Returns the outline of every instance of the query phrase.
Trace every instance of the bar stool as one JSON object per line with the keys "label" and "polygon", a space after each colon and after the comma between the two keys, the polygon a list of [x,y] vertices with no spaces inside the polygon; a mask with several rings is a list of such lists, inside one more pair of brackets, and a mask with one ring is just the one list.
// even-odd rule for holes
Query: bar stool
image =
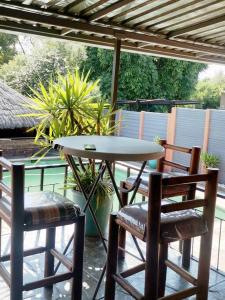
{"label": "bar stool", "polygon": [[[82,276],[83,262],[84,240],[84,229],[85,219],[84,215],[80,213],[80,208],[76,206],[70,201],[66,199],[58,193],[44,191],[31,193],[24,193],[24,165],[20,163],[12,163],[0,156],[0,219],[7,223],[11,228],[11,250],[9,254],[0,257],[0,274],[10,288],[10,300],[23,300],[23,291],[27,291],[43,287],[53,288],[53,284],[63,281],[72,279],[71,299],[78,300],[82,299]],[[37,281],[23,284],[23,257],[36,254],[45,252],[44,278]],[[55,249],[55,239],[56,227],[61,226],[68,225],[74,223],[74,234],[73,257],[72,261],[70,260]],[[46,229],[46,245],[43,247],[39,247],[24,251],[23,246],[23,238],[26,231],[40,230],[41,229]],[[54,269],[54,258],[58,259],[69,271],[59,274],[55,274]],[[11,186],[7,186],[3,181],[3,168],[7,169],[11,174]],[[10,260],[10,274],[7,270],[3,263]]]}
{"label": "bar stool", "polygon": [[[195,146],[190,148],[186,147],[177,146],[177,145],[168,144],[166,140],[161,139],[159,142],[161,146],[163,146],[165,150],[165,154],[162,158],[157,161],[157,171],[162,173],[164,178],[181,175],[178,171],[188,175],[198,174],[200,160],[201,148]],[[184,243],[180,242],[180,250],[183,254],[182,259],[182,263],[184,267],[188,268],[190,264],[191,241],[187,239]],[[128,196],[124,189],[130,189],[132,186],[136,178],[135,176],[129,176],[125,182],[121,182],[121,197],[124,203],[124,205],[128,204]],[[146,197],[148,196],[149,173],[145,173],[147,174],[143,174],[141,178],[142,180],[137,192],[141,194]],[[186,165],[177,163],[168,158],[169,154],[174,152],[180,154],[185,160],[185,155],[189,160],[189,164]],[[193,199],[195,196],[195,189],[193,188],[183,196],[183,201]],[[125,236],[123,230],[121,230],[120,235],[120,247],[125,249]],[[166,169],[168,167],[174,169],[168,172]],[[123,252],[120,252],[120,257],[123,257]]]}
{"label": "bar stool", "polygon": [[[111,214],[110,223],[106,276],[105,297],[106,300],[113,300],[115,297],[115,283],[119,284],[127,292],[136,299],[148,300],[165,299],[175,300],[197,295],[197,300],[207,300],[208,296],[208,288],[210,264],[215,207],[216,201],[218,170],[208,170],[208,174],[194,175],[166,178],[162,178],[162,174],[158,173],[152,173],[149,177],[148,202],[144,202],[125,206],[116,214]],[[146,261],[139,265],[118,274],[117,270],[118,242],[119,228],[122,228],[146,243]],[[198,276],[196,279],[188,272],[168,259],[168,244],[176,241],[189,239],[197,236],[201,236]],[[166,276],[167,266],[194,286],[168,296],[164,296],[165,290]],[[177,203],[172,203],[164,197],[184,193],[191,189],[192,185],[200,182],[206,182],[204,199],[193,199],[188,201]],[[131,285],[125,278],[145,270],[145,286],[143,294]],[[203,213],[198,212],[194,209],[203,207]]]}

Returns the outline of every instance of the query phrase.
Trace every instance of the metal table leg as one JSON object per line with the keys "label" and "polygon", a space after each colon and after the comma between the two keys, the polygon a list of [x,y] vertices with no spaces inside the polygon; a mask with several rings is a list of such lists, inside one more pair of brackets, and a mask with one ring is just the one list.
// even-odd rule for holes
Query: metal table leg
{"label": "metal table leg", "polygon": [[[128,190],[124,190],[124,192],[129,193],[133,191],[132,197],[131,198],[130,203],[133,203],[134,200],[140,184],[141,182],[141,176],[143,172],[146,165],[147,161],[144,161],[141,168],[133,185],[132,188]],[[116,194],[121,207],[123,207],[123,202],[122,200],[119,192],[120,188],[118,188],[112,171],[110,162],[109,161],[105,161],[106,166]],[[97,298],[96,297],[103,279],[106,271],[106,266],[105,264],[100,277],[93,296],[93,300]],[[137,241],[135,237],[133,235],[132,237],[139,253],[143,261],[145,260]]]}
{"label": "metal table leg", "polygon": [[[119,189],[117,186],[111,167],[111,162],[106,160],[106,161],[101,163],[100,166],[98,175],[93,185],[89,194],[86,193],[85,189],[82,185],[79,175],[79,169],[76,164],[73,157],[70,155],[65,155],[66,158],[70,166],[74,176],[76,178],[79,188],[83,194],[86,201],[85,208],[84,206],[83,213],[89,208],[100,237],[102,241],[104,249],[107,253],[107,246],[99,225],[94,212],[92,208],[90,203],[93,196],[96,190],[98,182],[103,176],[106,170],[107,170],[119,202],[122,208],[123,204],[120,194]],[[131,198],[130,203],[133,203],[141,181],[141,176],[145,167],[147,162],[145,161],[143,164],[131,189],[128,190],[124,190],[124,192],[129,193],[133,191],[132,197]],[[104,266],[93,296],[93,299],[96,299],[96,297],[105,274],[106,268],[106,264]],[[73,236],[72,235],[63,253],[65,256],[73,240]],[[140,249],[137,244],[134,236],[133,238],[138,250],[143,260],[143,255]],[[59,269],[60,263],[58,263],[55,269],[55,273]]]}

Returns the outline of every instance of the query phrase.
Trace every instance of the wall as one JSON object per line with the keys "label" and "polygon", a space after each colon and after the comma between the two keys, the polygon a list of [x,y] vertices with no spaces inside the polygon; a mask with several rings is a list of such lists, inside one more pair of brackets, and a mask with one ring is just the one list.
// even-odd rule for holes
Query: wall
{"label": "wall", "polygon": [[33,155],[34,153],[38,151],[39,147],[33,144],[33,139],[31,138],[21,138],[19,139],[0,139],[0,149],[3,150],[3,155],[8,158],[23,157],[29,157]]}

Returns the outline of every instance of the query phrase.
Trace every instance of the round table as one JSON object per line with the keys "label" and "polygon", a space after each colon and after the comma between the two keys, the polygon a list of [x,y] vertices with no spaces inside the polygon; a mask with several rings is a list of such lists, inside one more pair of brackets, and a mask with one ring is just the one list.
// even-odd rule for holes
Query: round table
{"label": "round table", "polygon": [[[54,148],[59,148],[66,154],[84,158],[105,160],[112,161],[143,161],[157,159],[164,155],[164,148],[159,145],[155,143],[143,140],[136,139],[124,137],[112,136],[71,136],[59,138],[54,141]],[[85,150],[85,145],[94,145],[97,150]]]}
{"label": "round table", "polygon": [[[100,179],[104,174],[106,170],[107,170],[121,207],[124,205],[120,195],[120,193],[115,180],[111,166],[114,161],[143,161],[142,165],[132,188],[128,192],[134,191],[131,199],[134,199],[141,181],[141,176],[148,160],[160,159],[164,154],[164,148],[161,146],[155,143],[138,139],[114,136],[70,136],[56,139],[53,144],[54,148],[62,151],[70,166],[82,192],[86,200],[86,204],[84,208],[84,213],[88,207],[89,208],[97,228],[105,250],[107,251],[107,247],[103,236],[94,212],[90,204],[90,202]],[[91,160],[100,160],[101,162],[98,175],[91,191],[88,195],[81,183],[80,178],[80,169],[75,161],[74,157],[78,157],[82,168],[82,163],[81,158],[85,158]],[[95,292],[94,299],[96,295],[105,271],[105,266]],[[95,150],[85,150],[86,145],[94,146]],[[73,239],[71,238],[69,243],[64,252],[64,255]]]}

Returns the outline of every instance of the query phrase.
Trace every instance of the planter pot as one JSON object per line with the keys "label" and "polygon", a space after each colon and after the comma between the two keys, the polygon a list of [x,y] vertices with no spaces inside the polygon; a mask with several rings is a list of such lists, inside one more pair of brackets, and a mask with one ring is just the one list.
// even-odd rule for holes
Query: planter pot
{"label": "planter pot", "polygon": [[[106,232],[107,226],[108,225],[109,215],[112,209],[112,201],[113,195],[101,200],[97,207],[97,204],[96,197],[90,201],[91,205],[92,208],[95,214],[101,229],[103,236]],[[85,235],[91,237],[99,237],[98,231],[91,214],[89,208],[86,211],[86,222]],[[73,199],[74,203],[80,206],[81,210],[84,208],[86,201],[84,198],[83,194],[77,191],[73,191]]]}
{"label": "planter pot", "polygon": [[152,169],[156,169],[157,167],[157,160],[149,160],[148,163],[150,168]]}

